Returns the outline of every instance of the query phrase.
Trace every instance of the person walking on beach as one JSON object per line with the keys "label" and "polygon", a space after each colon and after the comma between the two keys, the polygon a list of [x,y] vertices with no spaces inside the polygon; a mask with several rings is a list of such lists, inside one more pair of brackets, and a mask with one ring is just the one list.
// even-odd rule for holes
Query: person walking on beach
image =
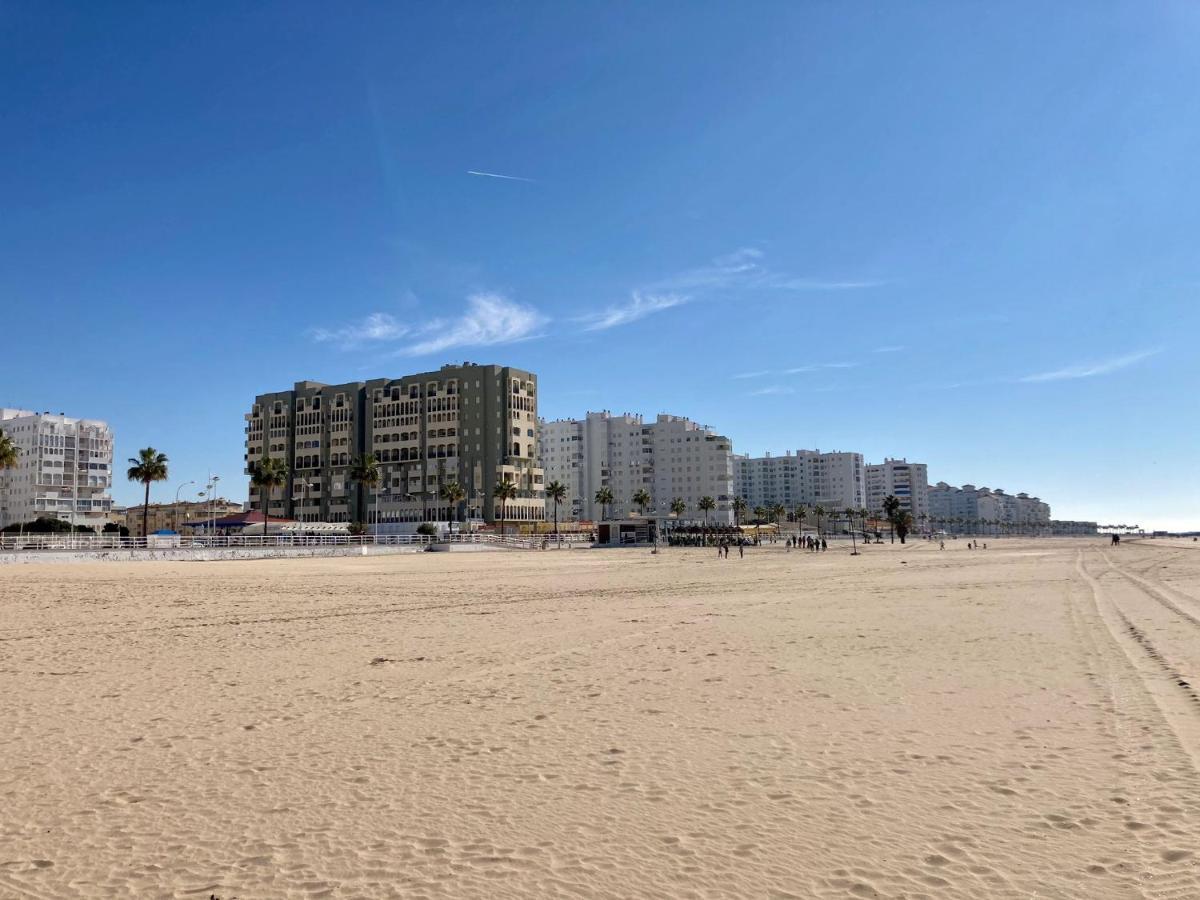
{"label": "person walking on beach", "polygon": [[738,542],[739,552],[739,558],[744,558],[744,544],[743,540]]}
{"label": "person walking on beach", "polygon": [[821,551],[823,552],[828,549],[827,541],[825,538],[821,538]]}

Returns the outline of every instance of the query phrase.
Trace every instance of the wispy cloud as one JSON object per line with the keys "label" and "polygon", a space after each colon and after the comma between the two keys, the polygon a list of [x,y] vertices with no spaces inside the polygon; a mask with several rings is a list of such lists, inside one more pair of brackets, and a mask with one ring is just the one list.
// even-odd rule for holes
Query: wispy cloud
{"label": "wispy cloud", "polygon": [[314,328],[309,332],[313,340],[323,343],[333,343],[343,348],[351,348],[365,343],[396,340],[409,332],[408,327],[397,322],[394,317],[386,313],[374,313],[359,321],[336,329]]}
{"label": "wispy cloud", "polygon": [[778,277],[770,280],[768,286],[775,288],[799,291],[838,291],[867,289],[885,286],[888,282],[881,280],[830,280],[807,278],[796,278]]}
{"label": "wispy cloud", "polygon": [[1108,374],[1128,367],[1162,352],[1161,348],[1127,354],[1097,362],[1075,365],[1055,370],[1027,375],[1018,379],[1020,382],[1031,383],[1088,378]]}
{"label": "wispy cloud", "polygon": [[747,371],[729,376],[734,379],[750,379],[771,376],[778,376],[791,375],[841,369],[848,369],[858,367],[861,363],[848,361],[834,361],[836,362],[815,363],[778,370],[763,370]]}
{"label": "wispy cloud", "polygon": [[535,183],[534,179],[488,172],[473,170],[468,170],[466,174],[477,176],[524,182],[531,183]]}
{"label": "wispy cloud", "polygon": [[784,385],[771,385],[760,389],[749,392],[748,396],[785,395],[795,394],[795,388]]}
{"label": "wispy cloud", "polygon": [[890,346],[884,346],[876,348],[870,352],[877,353],[888,353],[901,352],[908,348],[903,345],[892,345]]}
{"label": "wispy cloud", "polygon": [[646,294],[634,290],[628,303],[611,306],[600,312],[579,318],[578,321],[584,322],[586,331],[604,330],[637,321],[655,313],[688,303],[691,298],[680,294]]}
{"label": "wispy cloud", "polygon": [[835,362],[811,364],[790,368],[783,370],[783,374],[792,374],[807,373],[824,370],[835,369],[846,369],[858,367],[860,364],[857,362],[846,362]]}
{"label": "wispy cloud", "polygon": [[489,346],[516,342],[537,336],[549,319],[533,307],[519,304],[498,293],[479,293],[469,296],[465,313],[456,318],[436,320],[427,323],[420,328],[420,334],[429,336],[398,351],[398,355],[411,356],[431,354],[458,347]]}

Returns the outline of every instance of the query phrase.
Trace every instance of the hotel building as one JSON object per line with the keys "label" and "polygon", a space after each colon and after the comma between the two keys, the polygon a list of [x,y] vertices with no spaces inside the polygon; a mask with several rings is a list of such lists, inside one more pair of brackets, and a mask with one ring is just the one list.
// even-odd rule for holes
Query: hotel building
{"label": "hotel building", "polygon": [[[385,532],[390,524],[453,520],[459,513],[439,498],[441,486],[456,481],[464,488],[466,516],[494,522],[499,508],[491,495],[496,484],[507,479],[517,486],[517,496],[505,504],[506,521],[542,521],[545,507],[537,437],[537,377],[532,373],[509,367],[466,363],[419,374],[334,385],[306,381],[295,383],[293,390],[259,395],[246,416],[246,474],[251,474],[263,456],[284,460],[289,472],[289,485],[271,492],[269,514],[304,521],[377,522]],[[361,488],[349,477],[356,456],[372,453],[380,465],[381,482],[375,489]],[[251,484],[251,509],[262,509],[259,489]]]}
{"label": "hotel building", "polygon": [[863,456],[853,452],[822,452],[818,450],[798,450],[793,454],[790,450],[782,456],[772,456],[769,452],[762,457],[738,456],[735,460],[735,494],[745,499],[749,510],[781,504],[790,512],[798,506],[813,508],[820,505],[830,512],[863,507],[865,500]]}
{"label": "hotel building", "polygon": [[905,459],[889,459],[879,464],[866,465],[866,508],[874,514],[883,511],[883,501],[890,495],[898,498],[902,510],[910,513],[915,525],[919,526],[929,514],[929,486],[926,464],[910,463]]}
{"label": "hotel building", "polygon": [[18,449],[17,468],[0,471],[0,527],[45,518],[56,518],[100,532],[107,521],[112,502],[110,491],[112,484],[113,436],[109,426],[103,421],[0,407],[0,430],[7,434]]}
{"label": "hotel building", "polygon": [[[567,496],[558,511],[559,519],[599,521],[605,513],[594,497],[603,486],[612,490],[614,502],[608,511],[610,518],[626,517],[639,511],[631,496],[643,489],[652,497],[646,515],[668,516],[673,499],[682,499],[688,508],[680,520],[701,523],[705,517],[698,507],[701,497],[712,496],[716,507],[708,513],[709,524],[732,522],[733,453],[730,439],[685,417],[659,414],[654,422],[646,423],[640,415],[589,412],[585,418],[541,422],[542,463],[547,483],[557,480],[567,487]],[[547,519],[554,516],[553,501],[547,501]]]}

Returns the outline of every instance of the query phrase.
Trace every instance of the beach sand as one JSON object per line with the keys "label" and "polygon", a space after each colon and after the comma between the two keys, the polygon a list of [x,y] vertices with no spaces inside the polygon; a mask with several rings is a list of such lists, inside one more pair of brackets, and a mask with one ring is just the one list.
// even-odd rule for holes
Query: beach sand
{"label": "beach sand", "polygon": [[0,574],[0,897],[773,897],[1200,898],[1200,550],[1192,543],[989,539],[991,550],[967,551],[965,542],[872,546],[856,558],[840,545],[821,556],[766,547],[725,561],[709,550],[509,552],[286,561],[11,566]]}

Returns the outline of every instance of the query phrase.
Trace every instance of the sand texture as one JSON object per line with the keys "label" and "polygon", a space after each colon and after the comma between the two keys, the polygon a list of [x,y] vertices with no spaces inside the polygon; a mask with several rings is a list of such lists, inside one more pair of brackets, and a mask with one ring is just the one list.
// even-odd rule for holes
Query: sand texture
{"label": "sand texture", "polygon": [[820,556],[767,547],[724,562],[709,550],[519,552],[248,562],[35,565],[0,569],[0,898],[577,897],[1200,898],[1200,548],[1161,540],[1110,548],[1095,540],[989,540],[992,549],[873,546],[857,558],[839,546]]}

